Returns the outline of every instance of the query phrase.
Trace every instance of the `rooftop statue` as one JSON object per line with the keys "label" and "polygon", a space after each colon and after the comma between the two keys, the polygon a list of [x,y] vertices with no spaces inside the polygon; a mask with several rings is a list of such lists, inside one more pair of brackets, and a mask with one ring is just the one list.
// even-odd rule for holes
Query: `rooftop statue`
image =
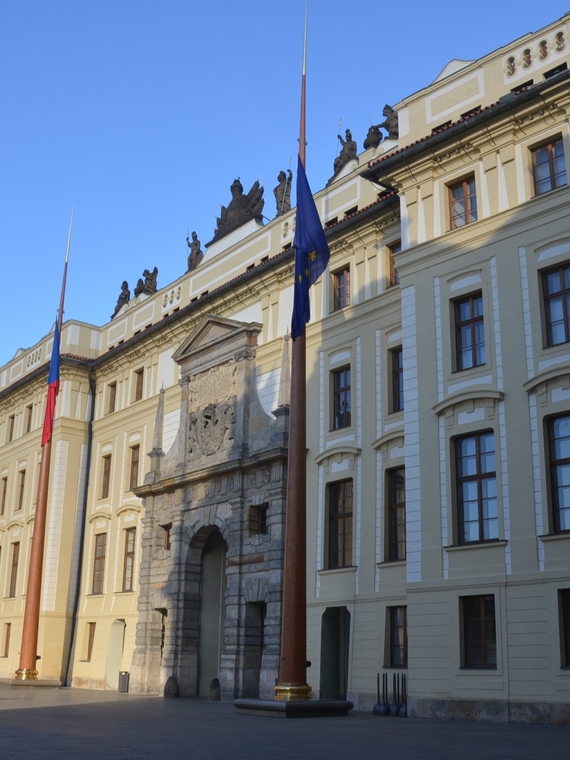
{"label": "rooftop statue", "polygon": [[357,144],[352,138],[351,130],[347,129],[345,133],[345,139],[340,135],[337,136],[342,145],[342,149],[339,155],[335,158],[334,165],[334,171],[333,176],[329,181],[328,185],[351,160],[358,160],[357,155]]}
{"label": "rooftop statue", "polygon": [[384,105],[383,114],[386,117],[384,122],[378,125],[378,128],[384,128],[388,133],[388,139],[392,139],[396,140],[399,138],[398,121],[398,116],[396,111],[389,105]]}
{"label": "rooftop statue", "polygon": [[143,270],[144,283],[141,277],[138,281],[134,291],[134,296],[136,297],[141,294],[153,295],[157,290],[157,281],[158,269],[156,265],[151,273],[148,269]]}
{"label": "rooftop statue", "polygon": [[110,318],[112,320],[119,312],[123,306],[127,304],[130,300],[130,292],[127,281],[123,281],[121,288],[121,292],[117,300],[117,303],[114,311]]}
{"label": "rooftop statue", "polygon": [[383,136],[378,125],[372,125],[369,129],[366,137],[363,144],[364,150],[371,148],[376,148],[382,140]]}
{"label": "rooftop statue", "polygon": [[263,195],[263,189],[257,180],[246,196],[243,191],[243,187],[238,177],[231,186],[232,199],[227,207],[221,206],[221,215],[217,219],[217,225],[212,242],[216,241],[253,219],[262,224],[262,212],[264,204]]}
{"label": "rooftop statue", "polygon": [[277,210],[276,217],[278,217],[290,211],[291,207],[291,195],[292,173],[291,169],[288,169],[287,174],[281,170],[277,178],[279,183],[274,189]]}
{"label": "rooftop statue", "polygon": [[190,272],[197,268],[201,262],[203,257],[203,253],[201,250],[201,243],[197,238],[197,234],[194,230],[191,234],[193,239],[191,240],[187,237],[186,239],[190,252],[188,256],[188,267],[187,272]]}

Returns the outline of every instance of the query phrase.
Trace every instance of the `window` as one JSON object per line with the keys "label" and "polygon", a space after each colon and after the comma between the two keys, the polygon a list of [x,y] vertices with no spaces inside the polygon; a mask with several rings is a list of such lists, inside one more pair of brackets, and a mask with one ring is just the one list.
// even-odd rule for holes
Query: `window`
{"label": "window", "polygon": [[5,623],[4,626],[3,636],[2,657],[7,658],[9,655],[10,642],[11,634],[11,623]]}
{"label": "window", "polygon": [[570,264],[563,264],[558,267],[542,272],[543,291],[546,325],[546,340],[547,346],[559,345],[570,341]]}
{"label": "window", "polygon": [[559,603],[561,626],[561,663],[562,667],[570,667],[570,589],[559,590]]}
{"label": "window", "polygon": [[401,467],[387,471],[388,509],[388,561],[400,561],[405,559],[406,555],[406,533],[405,510],[405,468]]}
{"label": "window", "polygon": [[457,372],[485,364],[486,360],[483,309],[483,301],[482,294],[478,293],[454,302],[455,320],[456,366]]}
{"label": "window", "polygon": [[459,228],[472,222],[477,221],[477,205],[475,179],[473,175],[448,187],[449,192],[450,214],[450,223],[451,229]]}
{"label": "window", "polygon": [[136,445],[131,447],[131,459],[130,466],[129,485],[129,489],[131,490],[136,487],[138,483],[139,465],[140,445]]}
{"label": "window", "polygon": [[457,438],[455,442],[459,539],[460,544],[497,539],[499,535],[494,435],[491,431]]}
{"label": "window", "polygon": [[549,444],[550,480],[550,491],[552,506],[552,515],[553,529],[555,533],[570,530],[570,415],[553,418],[548,421]]}
{"label": "window", "polygon": [[332,372],[333,382],[333,430],[351,426],[351,374],[350,365]]}
{"label": "window", "polygon": [[268,508],[268,504],[262,504],[262,505],[250,507],[249,514],[249,531],[250,535],[264,535],[268,534],[267,516]]}
{"label": "window", "polygon": [[407,667],[407,606],[388,607],[389,617],[390,649],[389,652],[389,667]]}
{"label": "window", "polygon": [[335,311],[342,309],[350,304],[350,269],[348,266],[334,273],[333,274],[334,298],[333,307]]}
{"label": "window", "polygon": [[101,491],[101,498],[103,499],[108,498],[109,494],[110,483],[111,467],[112,458],[110,454],[103,457],[103,469]]}
{"label": "window", "polygon": [[30,405],[26,407],[26,427],[25,432],[28,433],[31,431],[32,423],[33,406],[31,405]]}
{"label": "window", "polygon": [[328,487],[328,558],[327,567],[331,569],[352,566],[352,517],[353,487],[352,480],[331,483]]}
{"label": "window", "polygon": [[94,566],[93,569],[92,594],[103,594],[103,589],[105,564],[106,546],[106,534],[98,534],[95,538]]}
{"label": "window", "polygon": [[135,372],[134,402],[141,400],[143,397],[144,371],[142,368]]}
{"label": "window", "polygon": [[462,598],[463,622],[463,667],[484,668],[495,668],[497,663],[495,614],[494,595],[470,596]]}
{"label": "window", "polygon": [[5,513],[6,502],[7,496],[7,489],[8,481],[7,477],[3,477],[1,481],[0,488],[0,516],[3,516]]}
{"label": "window", "polygon": [[108,400],[107,413],[114,413],[116,406],[116,401],[117,383],[115,382],[109,384],[108,389]]}
{"label": "window", "polygon": [[82,661],[90,661],[92,657],[94,641],[96,626],[96,622],[88,622],[85,629],[84,633],[83,648],[83,652]]}
{"label": "window", "polygon": [[15,419],[15,415],[10,415],[8,419],[7,436],[7,442],[11,442],[13,440],[14,432]]}
{"label": "window", "polygon": [[134,566],[135,556],[136,534],[136,528],[133,527],[126,530],[125,533],[124,556],[123,577],[122,592],[128,592],[133,591],[134,585]]}
{"label": "window", "polygon": [[395,255],[401,251],[401,241],[398,241],[389,246],[390,276],[389,285],[392,286],[398,285],[400,281],[399,275],[395,265]]}
{"label": "window", "polygon": [[535,194],[540,195],[567,184],[567,179],[565,161],[562,138],[560,137],[550,142],[536,148],[531,151],[532,159],[534,186]]}
{"label": "window", "polygon": [[390,362],[391,384],[390,413],[401,412],[404,408],[403,358],[402,347],[389,351]]}
{"label": "window", "polygon": [[20,542],[12,543],[11,573],[10,574],[9,597],[15,597],[16,595],[17,578],[19,558]]}
{"label": "window", "polygon": [[168,552],[171,548],[171,535],[172,523],[160,526],[163,532],[163,549]]}
{"label": "window", "polygon": [[22,510],[24,501],[25,490],[26,474],[26,470],[21,470],[19,474],[19,483],[18,500],[16,510],[18,511]]}

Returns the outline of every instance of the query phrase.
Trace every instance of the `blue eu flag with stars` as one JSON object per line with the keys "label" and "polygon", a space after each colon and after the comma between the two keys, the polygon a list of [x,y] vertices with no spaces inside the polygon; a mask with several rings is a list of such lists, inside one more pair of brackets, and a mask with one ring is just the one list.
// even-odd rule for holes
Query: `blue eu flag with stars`
{"label": "blue eu flag with stars", "polygon": [[303,164],[299,156],[298,160],[296,194],[297,198],[296,221],[296,229],[293,243],[295,250],[295,270],[294,299],[291,334],[293,339],[302,335],[310,316],[309,288],[314,284],[326,268],[330,257],[330,253],[323,228],[306,176]]}

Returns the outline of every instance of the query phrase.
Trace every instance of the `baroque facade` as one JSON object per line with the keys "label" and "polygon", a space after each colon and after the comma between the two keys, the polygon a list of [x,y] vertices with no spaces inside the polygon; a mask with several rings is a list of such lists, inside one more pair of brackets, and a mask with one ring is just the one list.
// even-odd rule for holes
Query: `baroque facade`
{"label": "baroque facade", "polygon": [[[307,329],[307,551],[308,681],[322,697],[347,697],[364,710],[374,704],[377,672],[408,672],[408,715],[569,722],[570,683],[570,242],[569,15],[474,62],[452,61],[432,84],[395,105],[399,128],[343,166],[315,199],[331,248],[330,268],[311,291],[312,320]],[[218,680],[222,697],[271,695],[278,668],[288,416],[288,330],[292,306],[294,208],[263,226],[255,218],[210,244],[199,266],[157,293],[137,295],[103,327],[68,320],[63,326],[61,390],[56,414],[40,626],[41,676],[61,679],[76,687],[118,688],[120,672],[129,673],[131,691],[160,693],[173,675],[182,695],[207,696]],[[0,676],[11,677],[18,663],[51,333],[0,369]]]}

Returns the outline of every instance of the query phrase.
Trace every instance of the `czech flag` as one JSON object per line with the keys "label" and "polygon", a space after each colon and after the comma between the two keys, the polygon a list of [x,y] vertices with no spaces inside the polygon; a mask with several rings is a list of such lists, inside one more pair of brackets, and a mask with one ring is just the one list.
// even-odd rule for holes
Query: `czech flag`
{"label": "czech flag", "polygon": [[41,444],[42,447],[51,440],[55,413],[56,401],[59,389],[60,340],[58,321],[56,320],[50,367],[48,379],[48,389],[46,407]]}
{"label": "czech flag", "polygon": [[310,317],[310,310],[309,289],[315,283],[327,266],[330,257],[330,253],[325,234],[305,173],[303,164],[299,155],[298,162],[296,190],[297,194],[296,227],[293,245],[295,249],[295,268],[294,299],[291,334],[293,339],[301,336]]}

